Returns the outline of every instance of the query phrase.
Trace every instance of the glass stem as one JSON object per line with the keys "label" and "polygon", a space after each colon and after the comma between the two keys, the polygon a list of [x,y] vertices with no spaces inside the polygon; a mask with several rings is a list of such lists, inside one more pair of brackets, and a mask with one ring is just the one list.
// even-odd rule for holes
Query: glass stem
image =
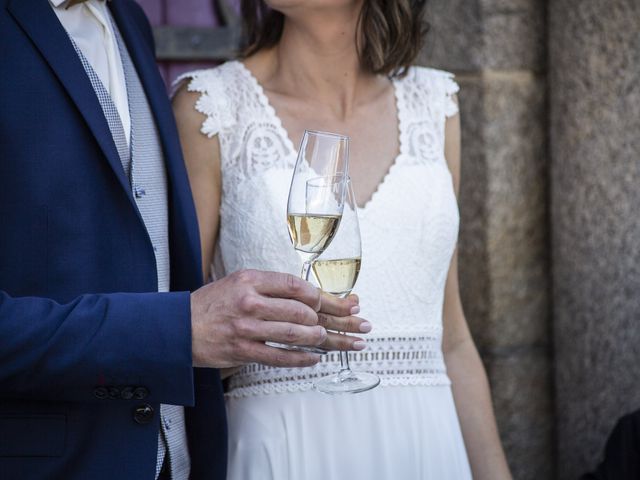
{"label": "glass stem", "polygon": [[340,351],[341,369],[337,375],[337,379],[340,383],[349,381],[354,375],[349,366],[349,356],[348,352],[344,351]]}
{"label": "glass stem", "polygon": [[[339,381],[343,381],[352,376],[353,374],[350,368],[349,361],[349,355],[348,351],[340,351],[339,353],[341,366],[340,371],[338,374]],[[344,299],[350,292],[350,291],[340,296]]]}
{"label": "glass stem", "polygon": [[312,262],[310,261],[304,261],[301,274],[301,278],[309,282],[309,278],[311,269]]}
{"label": "glass stem", "polygon": [[349,356],[347,351],[340,351],[339,356],[340,354],[341,372],[350,372],[349,360]]}

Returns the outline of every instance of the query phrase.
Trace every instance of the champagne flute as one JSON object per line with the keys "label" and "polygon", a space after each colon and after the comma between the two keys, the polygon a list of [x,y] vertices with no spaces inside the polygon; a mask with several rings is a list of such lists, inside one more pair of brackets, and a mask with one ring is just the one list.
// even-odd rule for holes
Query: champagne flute
{"label": "champagne flute", "polygon": [[[333,295],[343,298],[350,294],[357,280],[360,271],[361,261],[361,238],[357,212],[357,206],[351,182],[347,178],[346,194],[340,226],[331,244],[320,257],[315,260],[312,266],[314,275],[323,290]],[[349,360],[348,353],[340,351],[341,368],[338,373],[317,380],[314,385],[318,391],[329,394],[344,393],[357,393],[367,391],[379,385],[380,381],[379,377],[371,373],[352,371],[349,366]]]}
{"label": "champagne flute", "polygon": [[[308,281],[310,273],[312,261],[328,247],[337,231],[343,211],[348,164],[348,137],[337,134],[305,130],[299,150],[290,188],[287,207],[287,222],[291,240],[303,263],[301,277]],[[267,341],[268,346],[326,354],[325,350],[310,346],[306,347],[286,345]]]}

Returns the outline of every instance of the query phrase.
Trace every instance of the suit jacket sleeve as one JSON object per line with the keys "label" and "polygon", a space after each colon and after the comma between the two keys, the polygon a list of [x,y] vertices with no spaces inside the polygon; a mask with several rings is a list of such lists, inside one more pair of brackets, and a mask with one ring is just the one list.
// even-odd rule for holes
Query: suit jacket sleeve
{"label": "suit jacket sleeve", "polygon": [[194,403],[191,348],[190,297],[189,292],[157,293],[124,293],[83,295],[66,304],[60,304],[46,298],[24,297],[14,298],[0,290],[0,397],[74,401],[120,401],[129,399],[133,389],[145,393],[146,401],[190,406]]}

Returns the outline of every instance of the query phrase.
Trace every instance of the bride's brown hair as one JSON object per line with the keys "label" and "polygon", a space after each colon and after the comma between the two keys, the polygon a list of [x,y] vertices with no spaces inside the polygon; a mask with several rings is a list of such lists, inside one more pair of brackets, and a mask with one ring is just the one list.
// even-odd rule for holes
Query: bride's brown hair
{"label": "bride's brown hair", "polygon": [[[356,42],[362,67],[372,73],[398,77],[405,75],[408,68],[414,61],[423,46],[424,38],[429,26],[423,18],[427,0],[364,0],[358,23]],[[284,15],[277,11],[270,9],[263,0],[242,0],[241,5],[246,45],[243,51],[243,56],[249,56],[263,49],[275,46],[280,40],[284,24]]]}

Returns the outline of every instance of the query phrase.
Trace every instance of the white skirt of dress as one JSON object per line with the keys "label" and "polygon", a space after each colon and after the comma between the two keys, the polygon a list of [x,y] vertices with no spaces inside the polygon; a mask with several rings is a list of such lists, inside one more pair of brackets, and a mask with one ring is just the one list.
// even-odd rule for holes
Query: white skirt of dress
{"label": "white skirt of dress", "polygon": [[326,395],[311,391],[233,398],[227,397],[227,408],[229,427],[229,480],[463,480],[472,478],[450,386],[386,386],[356,395]]}

